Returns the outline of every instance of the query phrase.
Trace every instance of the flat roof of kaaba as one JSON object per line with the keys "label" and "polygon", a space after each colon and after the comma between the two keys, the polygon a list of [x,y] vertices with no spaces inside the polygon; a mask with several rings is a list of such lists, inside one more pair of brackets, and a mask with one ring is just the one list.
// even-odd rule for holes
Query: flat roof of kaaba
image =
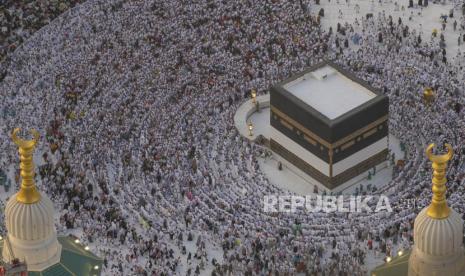
{"label": "flat roof of kaaba", "polygon": [[[319,138],[331,143],[335,142],[360,129],[376,121],[387,117],[389,113],[389,99],[377,88],[373,87],[367,82],[359,78],[352,72],[329,60],[325,60],[306,69],[290,77],[271,87],[270,92],[270,105],[275,117],[277,111],[281,112],[284,116],[297,122],[304,128],[314,133],[318,133]],[[345,94],[345,90],[350,90],[346,87],[340,87],[331,98],[335,98],[333,102],[327,103],[327,99],[314,99],[315,102],[309,102],[298,95],[298,91],[290,92],[287,87],[292,87],[298,83],[300,79],[310,74],[313,74],[314,82],[318,82],[318,78],[323,79],[325,74],[329,81],[328,73],[336,74],[331,71],[334,70],[337,72],[339,81],[352,83],[357,89],[354,93],[348,92],[349,95],[358,94],[357,96],[352,97],[353,102],[348,103],[339,100],[340,94]],[[326,104],[324,110],[318,100]],[[331,107],[336,107],[337,111],[331,110]],[[323,90],[316,93],[326,93]]]}
{"label": "flat roof of kaaba", "polygon": [[350,79],[328,64],[313,71],[308,72],[302,76],[284,85],[283,88],[330,119],[334,119],[363,104],[376,97],[377,95],[368,89],[356,82]]}
{"label": "flat roof of kaaba", "polygon": [[[282,81],[271,87],[270,92],[270,101],[271,106],[284,112],[289,116],[310,129],[313,128],[321,129],[323,125],[332,129],[338,126],[343,128],[347,128],[347,123],[358,125],[369,123],[374,120],[389,113],[389,98],[381,92],[381,90],[372,86],[367,82],[359,78],[351,71],[344,68],[331,60],[324,60]],[[312,92],[312,87],[317,82],[323,87]],[[326,85],[337,88],[327,93]],[[347,98],[339,96],[342,94],[348,94]],[[328,94],[323,97],[320,94]],[[309,91],[307,96],[307,85]],[[308,82],[303,81],[304,77]],[[312,95],[318,95],[313,98]]]}

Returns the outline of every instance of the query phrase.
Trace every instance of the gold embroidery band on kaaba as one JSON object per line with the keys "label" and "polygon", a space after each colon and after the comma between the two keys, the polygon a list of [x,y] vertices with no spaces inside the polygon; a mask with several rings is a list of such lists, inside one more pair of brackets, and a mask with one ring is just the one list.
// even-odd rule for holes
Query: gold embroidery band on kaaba
{"label": "gold embroidery band on kaaba", "polygon": [[[332,145],[335,148],[347,142],[348,141],[353,139],[361,135],[367,135],[362,138],[364,138],[370,136],[376,132],[376,129],[372,130],[372,129],[377,127],[378,125],[382,124],[387,121],[388,117],[388,115],[387,115],[382,116],[382,117],[360,129],[337,141]],[[369,132],[374,132],[372,133]]]}
{"label": "gold embroidery band on kaaba", "polygon": [[290,124],[285,121],[286,120],[281,119],[280,121],[283,126],[284,124],[284,126],[292,131],[294,127]]}
{"label": "gold embroidery band on kaaba", "polygon": [[362,135],[363,139],[364,139],[376,133],[378,128],[376,127],[374,128],[373,128],[370,130],[362,134],[364,135]]}
{"label": "gold embroidery band on kaaba", "polygon": [[355,140],[352,140],[346,143],[341,146],[341,151],[343,151],[348,148],[355,144]]}
{"label": "gold embroidery band on kaaba", "polygon": [[[376,131],[376,127],[381,124],[387,121],[388,115],[383,116],[375,121],[359,129],[335,142],[332,144],[323,139],[316,134],[306,128],[302,125],[285,114],[272,105],[271,107],[271,111],[280,118],[280,122],[286,127],[288,128],[292,127],[306,135],[306,140],[313,144],[315,144],[308,140],[312,139],[316,141],[329,149],[338,147],[361,135],[365,138],[373,135]],[[344,145],[345,146],[343,150],[348,146]]]}
{"label": "gold embroidery band on kaaba", "polygon": [[317,141],[316,141],[308,136],[306,135],[304,135],[304,139],[308,142],[314,146],[315,146],[317,145]]}
{"label": "gold embroidery band on kaaba", "polygon": [[331,144],[321,138],[317,135],[306,128],[299,123],[292,119],[282,112],[273,106],[271,106],[271,111],[278,116],[281,120],[281,121],[285,121],[290,125],[291,125],[296,129],[300,131],[306,135],[310,138],[327,147],[328,148],[330,148]]}

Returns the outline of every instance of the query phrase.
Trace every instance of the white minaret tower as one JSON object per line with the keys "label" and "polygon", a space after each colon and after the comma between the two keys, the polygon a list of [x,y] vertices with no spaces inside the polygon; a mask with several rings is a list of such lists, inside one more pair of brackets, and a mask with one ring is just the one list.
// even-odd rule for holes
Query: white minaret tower
{"label": "white minaret tower", "polygon": [[432,154],[433,143],[426,149],[426,154],[433,163],[433,196],[431,204],[422,210],[416,218],[414,225],[414,247],[410,256],[409,261],[408,276],[458,276],[465,275],[465,261],[463,243],[463,222],[460,215],[452,209],[447,206],[446,197],[446,176],[445,178],[447,163],[453,157],[453,149],[449,144],[445,144],[449,151],[446,154],[437,156]]}
{"label": "white minaret tower", "polygon": [[5,221],[8,234],[2,254],[4,261],[11,263],[15,258],[26,263],[28,271],[41,271],[59,262],[61,255],[61,246],[58,241],[54,223],[54,208],[52,203],[48,197],[37,190],[34,179],[35,174],[34,170],[33,155],[35,147],[39,137],[39,133],[34,130],[30,130],[33,136],[32,140],[27,141],[17,137],[19,130],[17,127],[12,134],[12,139],[19,148],[21,176],[22,180],[19,192],[12,196],[7,203],[5,210]]}

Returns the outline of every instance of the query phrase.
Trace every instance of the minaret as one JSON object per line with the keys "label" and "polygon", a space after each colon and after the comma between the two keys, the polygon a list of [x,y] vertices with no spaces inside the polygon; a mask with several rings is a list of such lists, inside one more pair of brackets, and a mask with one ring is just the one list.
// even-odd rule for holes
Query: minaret
{"label": "minaret", "polygon": [[441,275],[454,276],[465,275],[465,261],[463,243],[463,222],[461,216],[452,209],[447,206],[446,195],[446,170],[448,161],[452,159],[453,151],[451,145],[447,144],[448,153],[441,155],[433,155],[432,150],[435,145],[431,143],[426,150],[426,154],[432,162],[433,171],[432,187],[433,195],[431,204],[422,210],[415,219],[414,230],[414,245],[409,260],[408,276],[436,276]]}
{"label": "minaret", "polygon": [[8,201],[5,210],[5,221],[8,234],[5,245],[2,253],[4,261],[11,262],[14,258],[26,262],[28,271],[41,271],[59,262],[61,255],[61,246],[58,241],[54,223],[54,208],[52,203],[46,195],[39,192],[35,184],[34,178],[35,174],[34,170],[33,155],[35,148],[39,138],[39,133],[34,130],[29,131],[33,135],[33,140],[24,140],[18,137],[19,128],[15,128],[12,134],[12,139],[19,148],[21,177],[21,186],[19,192],[12,196]]}

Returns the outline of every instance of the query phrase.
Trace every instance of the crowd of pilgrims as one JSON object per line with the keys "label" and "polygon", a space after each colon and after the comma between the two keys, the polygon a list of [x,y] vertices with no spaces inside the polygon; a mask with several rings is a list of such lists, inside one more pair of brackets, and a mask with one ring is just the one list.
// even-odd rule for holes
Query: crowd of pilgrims
{"label": "crowd of pilgrims", "polygon": [[74,6],[78,3],[83,1],[77,0],[62,0],[40,1],[25,1],[5,0],[1,2],[0,9],[0,60],[3,64],[7,55],[11,53],[24,41],[29,38],[32,34],[43,26],[48,24],[52,20],[68,9]]}
{"label": "crowd of pilgrims", "polygon": [[[13,127],[34,128],[41,132],[41,141],[36,152],[37,180],[39,188],[50,196],[59,214],[57,233],[74,233],[98,255],[104,258],[104,275],[182,275],[262,275],[294,275],[299,271],[311,275],[366,275],[368,258],[395,256],[398,250],[408,249],[413,243],[412,231],[414,216],[430,199],[431,165],[424,154],[425,145],[434,141],[440,150],[444,142],[452,143],[456,153],[448,168],[448,201],[458,213],[465,213],[463,181],[465,169],[463,141],[465,137],[463,71],[464,57],[461,53],[448,60],[440,35],[422,34],[398,19],[381,12],[368,19],[360,17],[352,24],[342,22],[333,30],[320,27],[319,6],[313,1],[265,0],[258,5],[255,1],[125,1],[89,0],[58,17],[23,43],[10,55],[4,78],[0,85],[0,138],[0,167],[6,174],[14,165],[17,184],[18,153],[9,136]],[[236,108],[249,97],[251,88],[264,95],[270,86],[323,59],[330,59],[350,70],[390,97],[390,130],[405,146],[404,165],[389,183],[375,193],[388,195],[394,211],[377,213],[263,213],[264,195],[285,195],[290,193],[272,185],[258,166],[258,159],[267,153],[266,149],[243,138],[234,127],[233,118]],[[435,100],[428,104],[423,100],[422,91],[428,85],[435,90]]]}

